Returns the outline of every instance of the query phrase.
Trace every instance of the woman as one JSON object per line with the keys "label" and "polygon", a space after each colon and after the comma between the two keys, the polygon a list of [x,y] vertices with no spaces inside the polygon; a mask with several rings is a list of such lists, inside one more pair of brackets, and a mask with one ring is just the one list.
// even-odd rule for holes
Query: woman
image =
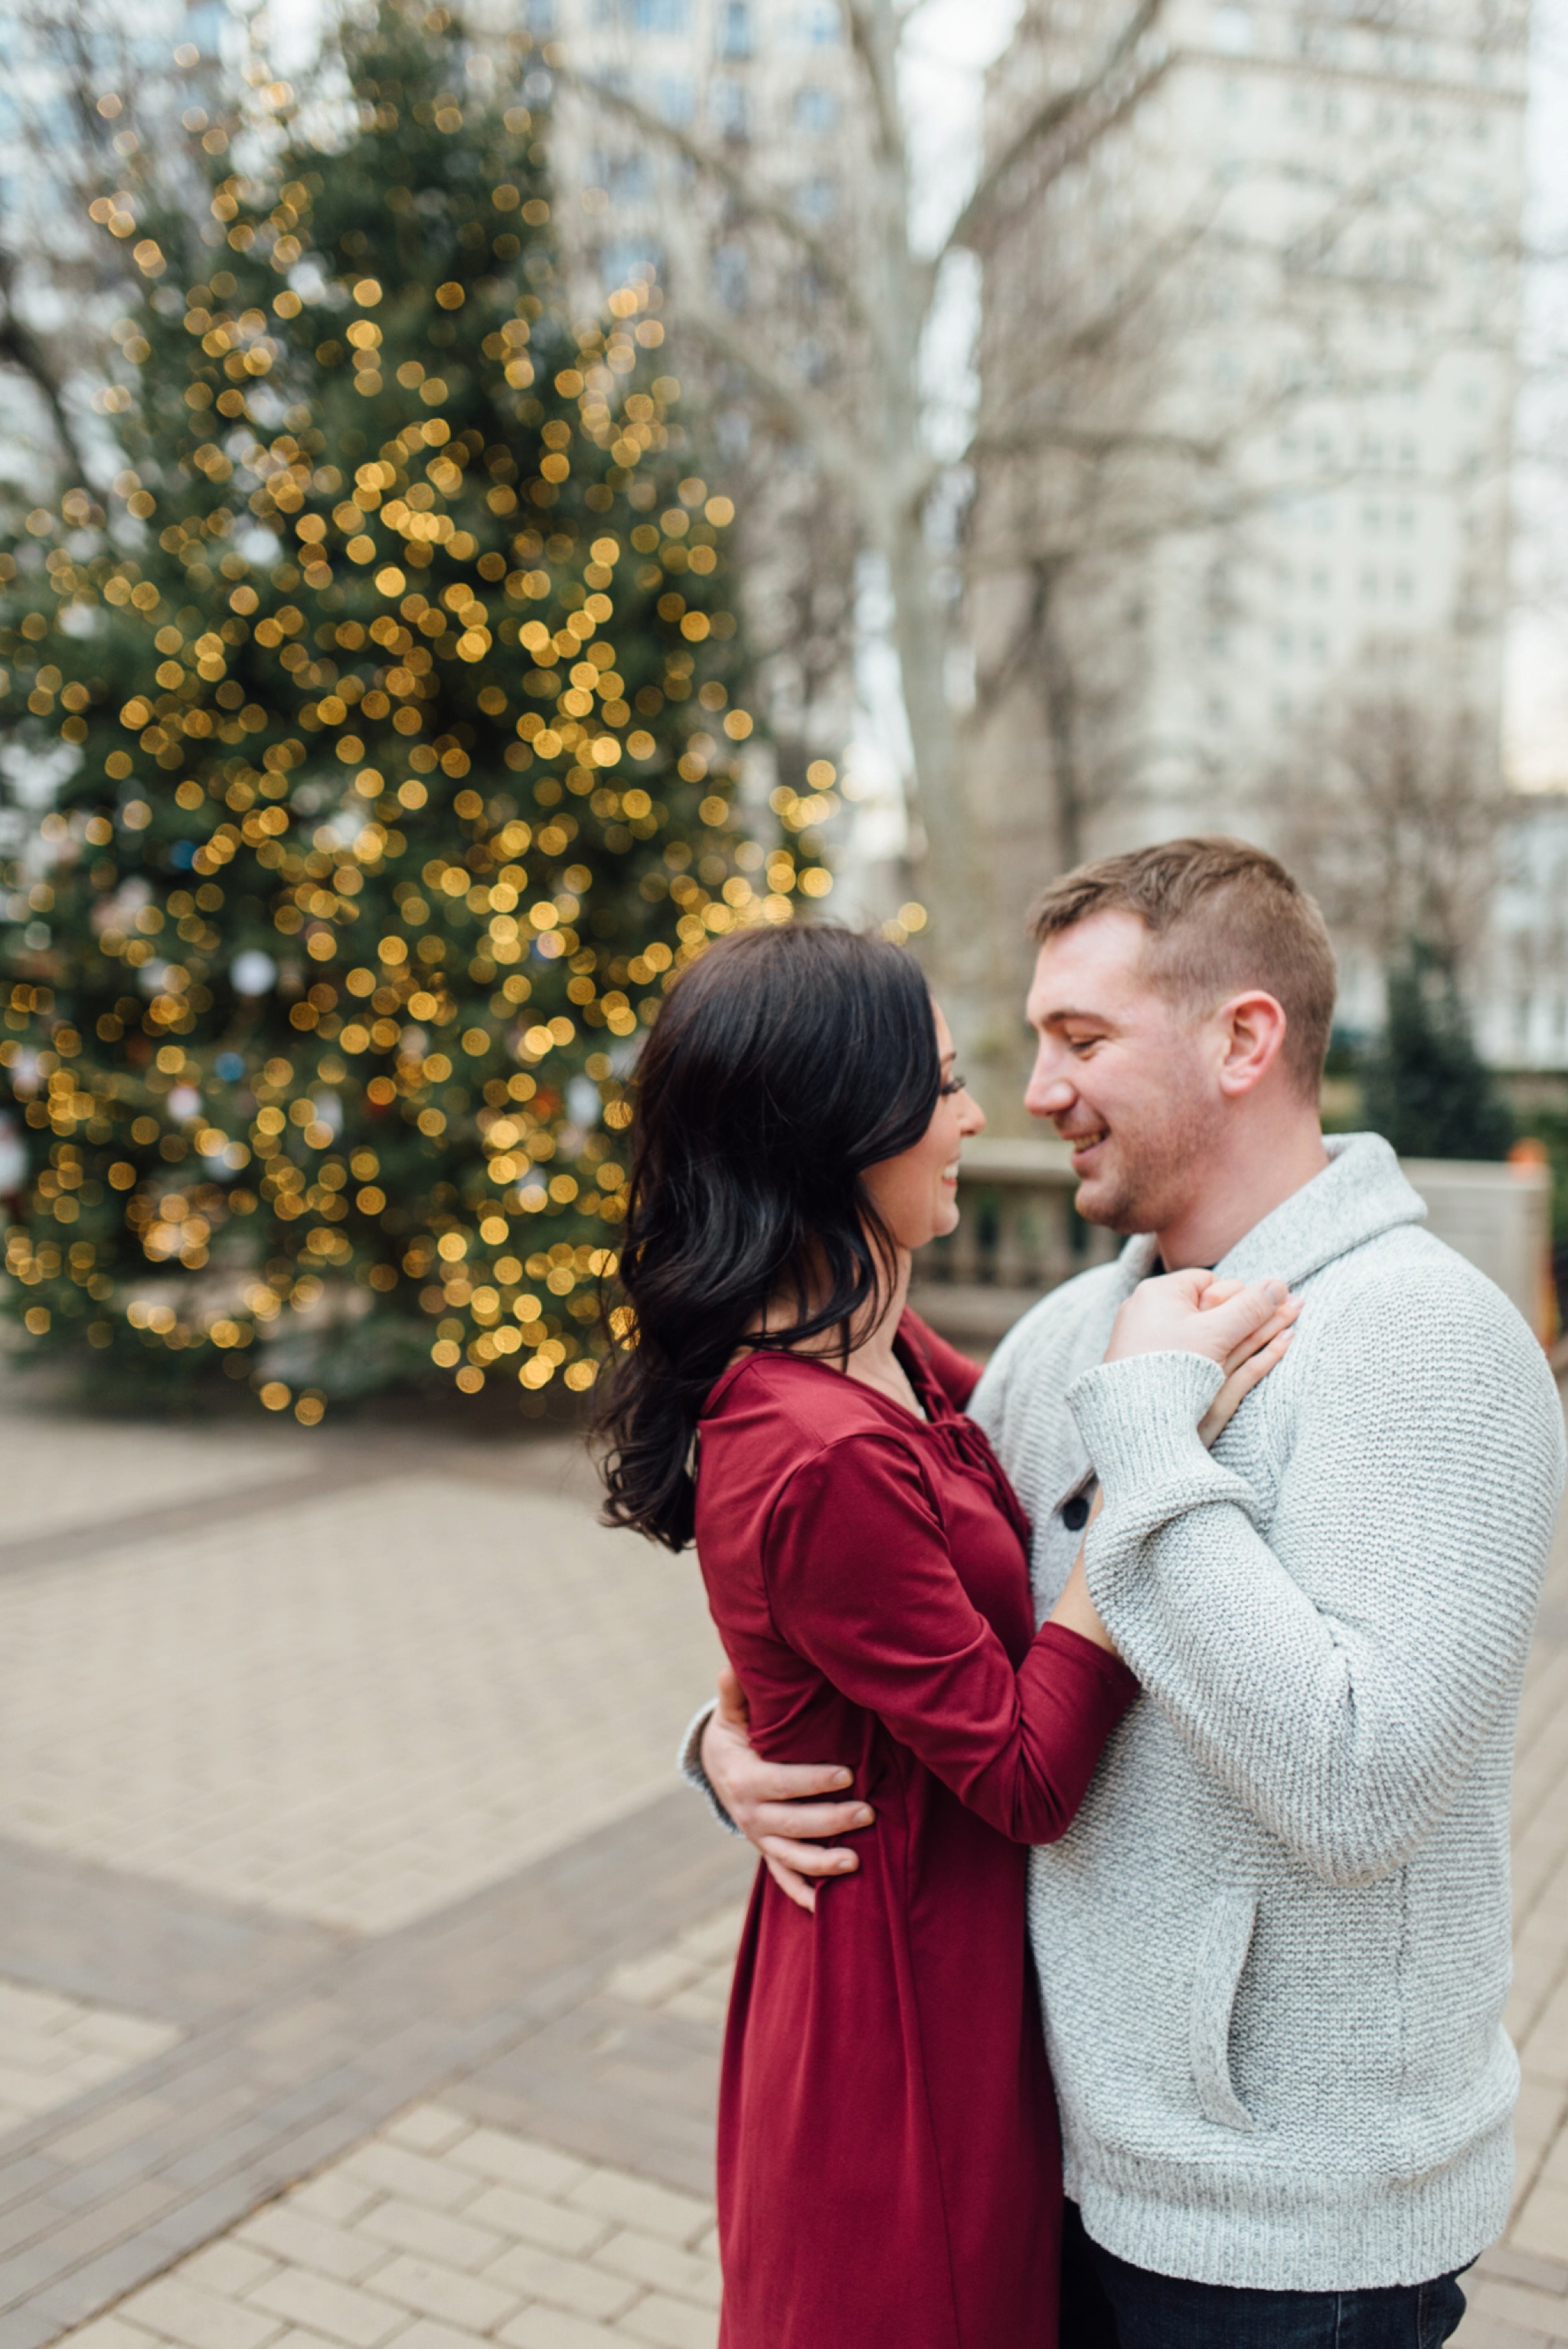
{"label": "woman", "polygon": [[[621,1275],[636,1331],[608,1392],[610,1515],[676,1548],[695,1536],[714,1620],[748,1696],[754,1740],[777,1759],[842,1755],[873,1815],[855,1873],[826,1888],[810,1914],[760,1874],[742,1940],[727,2038],[718,2129],[725,2349],[1053,2349],[1062,2192],[1055,2112],[1025,1951],[1025,1847],[1066,1832],[1116,1723],[1139,1692],[1092,1610],[1079,1566],[1053,1617],[1036,1632],[1027,1577],[1027,1526],[983,1434],[961,1412],[978,1372],[905,1309],[912,1250],[955,1226],[958,1154],[985,1121],[953,1070],[952,1046],[913,958],[885,943],[823,926],[745,933],[711,949],[674,988],[640,1062],[630,1211]],[[1283,1349],[1257,1301],[1264,1347],[1227,1382],[1216,1425]]]}

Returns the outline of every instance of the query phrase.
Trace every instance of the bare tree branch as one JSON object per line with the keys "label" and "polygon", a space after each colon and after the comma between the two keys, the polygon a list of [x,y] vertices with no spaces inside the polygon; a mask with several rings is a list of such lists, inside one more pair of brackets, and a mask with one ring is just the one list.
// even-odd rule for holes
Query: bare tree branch
{"label": "bare tree branch", "polygon": [[[980,245],[991,226],[1002,191],[1018,166],[1052,135],[1069,127],[1109,88],[1119,68],[1134,58],[1137,49],[1162,15],[1167,0],[1140,0],[1094,71],[1047,97],[1006,144],[984,171],[944,241],[944,250]],[[1125,93],[1115,109],[1119,115],[1128,101]]]}
{"label": "bare tree branch", "polygon": [[12,295],[17,263],[11,252],[0,248],[0,365],[7,364],[29,379],[46,405],[67,466],[82,487],[90,486],[90,478],[76,432],[64,401],[61,379],[41,339],[18,314]]}
{"label": "bare tree branch", "polygon": [[710,180],[746,214],[789,238],[858,319],[861,316],[858,290],[832,248],[812,233],[789,207],[757,186],[720,151],[689,136],[686,131],[598,78],[562,64],[553,69],[562,83],[634,126],[647,137],[663,144]]}

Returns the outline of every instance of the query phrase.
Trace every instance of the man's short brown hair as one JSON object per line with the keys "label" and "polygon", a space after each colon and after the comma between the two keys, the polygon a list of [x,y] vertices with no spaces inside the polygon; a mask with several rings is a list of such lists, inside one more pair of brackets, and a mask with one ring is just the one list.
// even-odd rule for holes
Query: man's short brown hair
{"label": "man's short brown hair", "polygon": [[1185,837],[1079,866],[1047,886],[1030,912],[1029,927],[1039,944],[1104,911],[1130,912],[1144,923],[1150,935],[1144,966],[1161,988],[1200,1017],[1246,988],[1262,988],[1278,1000],[1288,1019],[1283,1059],[1305,1093],[1315,1094],[1329,1041],[1336,988],[1336,962],[1326,926],[1316,905],[1276,859],[1239,838]]}

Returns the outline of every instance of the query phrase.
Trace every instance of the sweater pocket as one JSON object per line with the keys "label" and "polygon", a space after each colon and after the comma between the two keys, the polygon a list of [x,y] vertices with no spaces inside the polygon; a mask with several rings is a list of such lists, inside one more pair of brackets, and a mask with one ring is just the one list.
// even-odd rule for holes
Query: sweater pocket
{"label": "sweater pocket", "polygon": [[1253,2129],[1254,2120],[1235,2093],[1230,2068],[1231,2023],[1238,1988],[1252,1941],[1258,1905],[1253,1894],[1233,1889],[1217,1897],[1208,1910],[1197,1956],[1190,2020],[1191,2065],[1199,2105],[1206,2117],[1220,2126],[1243,2132]]}

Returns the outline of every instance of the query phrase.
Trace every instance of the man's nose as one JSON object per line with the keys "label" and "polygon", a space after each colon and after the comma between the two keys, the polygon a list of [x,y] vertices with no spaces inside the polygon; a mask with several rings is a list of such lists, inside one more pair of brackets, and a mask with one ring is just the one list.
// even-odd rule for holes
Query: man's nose
{"label": "man's nose", "polygon": [[1028,1113],[1038,1118],[1057,1118],[1070,1109],[1075,1097],[1075,1089],[1068,1077],[1051,1065],[1043,1052],[1037,1060],[1026,1090],[1025,1105]]}

